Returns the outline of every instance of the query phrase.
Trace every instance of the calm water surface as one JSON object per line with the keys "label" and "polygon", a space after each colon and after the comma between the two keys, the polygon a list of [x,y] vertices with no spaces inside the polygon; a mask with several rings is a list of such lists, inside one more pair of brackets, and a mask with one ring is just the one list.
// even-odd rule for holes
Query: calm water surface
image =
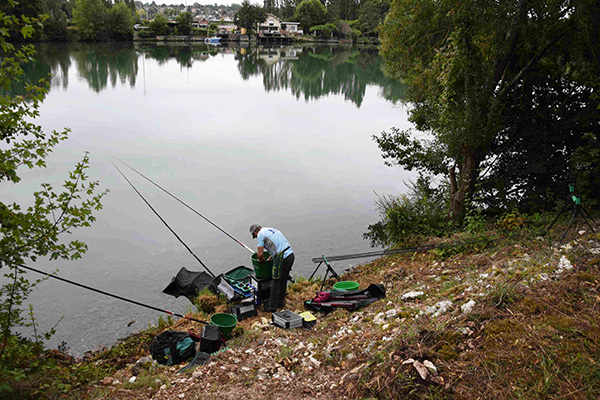
{"label": "calm water surface", "polygon": [[[74,236],[89,244],[89,252],[77,262],[37,262],[34,267],[50,271],[59,268],[61,277],[174,312],[185,313],[190,304],[186,298],[177,299],[161,293],[180,268],[203,269],[135,193],[110,162],[112,154],[133,166],[250,247],[256,246],[247,229],[253,223],[280,228],[292,244],[296,255],[293,275],[309,276],[316,266],[310,260],[321,255],[344,255],[372,250],[361,235],[378,219],[374,204],[375,194],[398,194],[407,191],[404,182],[412,177],[402,169],[386,167],[371,136],[391,127],[407,127],[406,110],[400,104],[404,88],[384,76],[376,49],[327,47],[237,48],[132,45],[116,47],[98,45],[38,46],[40,62],[27,70],[28,80],[35,80],[49,72],[54,75],[38,121],[47,131],[69,127],[73,133],[53,153],[45,170],[25,172],[23,183],[0,191],[5,200],[23,200],[44,181],[58,185],[86,150],[91,154],[90,176],[110,191],[93,227],[76,231]],[[30,298],[43,331],[58,323],[51,348],[64,340],[75,355],[109,344],[156,321],[160,313],[53,280],[42,283]],[[250,266],[250,252],[125,167],[124,173],[202,261],[217,275],[240,265]],[[338,272],[364,261],[333,263]]]}

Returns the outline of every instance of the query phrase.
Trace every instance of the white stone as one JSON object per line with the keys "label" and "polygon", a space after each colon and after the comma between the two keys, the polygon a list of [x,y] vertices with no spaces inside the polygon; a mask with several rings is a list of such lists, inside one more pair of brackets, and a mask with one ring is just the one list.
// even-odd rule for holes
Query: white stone
{"label": "white stone", "polygon": [[321,363],[320,361],[316,360],[313,356],[309,356],[309,358],[308,358],[317,368],[320,367]]}
{"label": "white stone", "polygon": [[466,327],[461,327],[463,328],[458,328],[458,331],[464,335],[467,336],[471,335],[473,332],[470,328]]}
{"label": "white stone", "polygon": [[549,280],[549,278],[548,274],[544,273],[540,273],[538,276],[539,280],[541,281],[545,281]]}
{"label": "white stone", "polygon": [[374,317],[373,322],[376,324],[381,325],[385,323],[385,314],[383,313],[379,313]]}
{"label": "white stone", "polygon": [[403,300],[412,300],[420,297],[424,295],[424,292],[420,291],[411,291],[402,295],[401,298]]}
{"label": "white stone", "polygon": [[134,383],[136,380],[136,376],[132,376],[129,380],[129,383]]}
{"label": "white stone", "polygon": [[394,308],[391,309],[385,312],[385,315],[386,319],[389,319],[397,316],[398,313],[396,309]]}
{"label": "white stone", "polygon": [[430,361],[428,360],[424,360],[423,364],[429,371],[433,373],[437,373],[437,369],[434,364]]}
{"label": "white stone", "polygon": [[434,306],[429,306],[425,309],[424,314],[429,315],[430,313],[434,317],[436,317],[448,311],[451,306],[452,306],[452,302],[449,300],[445,300],[435,304]]}
{"label": "white stone", "polygon": [[423,364],[418,361],[414,361],[413,364],[414,368],[416,369],[423,380],[424,380],[427,378],[428,374],[428,370]]}
{"label": "white stone", "polygon": [[470,313],[474,307],[476,303],[474,300],[469,300],[469,301],[461,306],[461,311],[466,314],[466,313]]}
{"label": "white stone", "polygon": [[560,259],[559,261],[558,268],[558,273],[562,273],[564,271],[572,269],[573,267],[572,263],[568,260],[566,256],[563,255]]}

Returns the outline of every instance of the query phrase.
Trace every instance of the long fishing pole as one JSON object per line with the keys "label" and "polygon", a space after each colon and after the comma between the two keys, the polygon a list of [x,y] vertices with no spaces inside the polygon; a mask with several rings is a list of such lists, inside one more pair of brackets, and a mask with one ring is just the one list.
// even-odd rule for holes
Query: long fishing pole
{"label": "long fishing pole", "polygon": [[26,269],[40,274],[45,275],[70,284],[89,290],[111,297],[134,304],[143,307],[151,309],[155,311],[166,313],[174,316],[190,320],[204,324],[208,324],[208,322],[200,320],[180,314],[176,313],[156,307],[145,304],[134,300],[129,299],[113,294],[91,287],[66,279],[61,277],[20,264],[14,264],[20,268]]}
{"label": "long fishing pole", "polygon": [[210,270],[194,253],[177,234],[168,224],[158,213],[130,181],[115,164],[111,161],[113,165],[117,170],[129,184],[142,199],[155,214],[180,242],[201,265],[210,273],[214,279],[215,276]]}
{"label": "long fishing pole", "polygon": [[255,253],[252,249],[240,241],[218,226],[213,222],[187,204],[165,189],[125,162],[116,157],[117,156],[111,155],[116,159],[141,176],[179,202],[199,216],[230,238],[252,253]]}

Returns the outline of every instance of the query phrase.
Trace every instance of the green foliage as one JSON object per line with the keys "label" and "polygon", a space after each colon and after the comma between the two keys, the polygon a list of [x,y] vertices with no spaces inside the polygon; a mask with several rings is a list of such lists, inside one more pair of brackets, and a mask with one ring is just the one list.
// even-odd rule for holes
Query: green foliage
{"label": "green foliage", "polygon": [[513,211],[506,214],[501,218],[497,221],[497,225],[502,229],[509,231],[514,231],[521,228],[525,227],[525,218],[517,211]]}
{"label": "green foliage", "polygon": [[134,19],[130,9],[124,2],[118,2],[108,11],[108,21],[112,38],[119,41],[132,39],[134,31],[133,24],[134,26]]}
{"label": "green foliage", "polygon": [[[600,7],[597,2],[581,0],[566,4],[563,0],[548,1],[542,7],[530,2],[436,2],[420,0],[398,0],[393,3],[381,29],[381,52],[386,62],[386,72],[410,86],[406,98],[411,103],[410,120],[416,129],[427,135],[418,138],[410,131],[382,134],[377,140],[385,158],[393,163],[428,174],[447,176],[449,184],[449,210],[453,221],[461,224],[469,208],[482,202],[490,212],[497,212],[515,207],[536,211],[540,205],[552,205],[556,198],[557,182],[592,174],[598,163],[591,162],[594,152],[586,153],[581,161],[574,157],[575,149],[584,150],[585,134],[597,130],[599,104],[597,95],[599,66],[593,55],[597,50]],[[597,194],[597,183],[588,186]]]}
{"label": "green foliage", "polygon": [[[29,314],[32,322],[27,322],[23,316],[23,305],[28,296],[41,279],[32,282],[23,275],[22,265],[35,261],[42,257],[52,260],[80,258],[87,248],[84,243],[75,239],[70,241],[64,240],[75,228],[90,226],[95,219],[94,212],[101,208],[101,199],[107,192],[98,193],[98,182],[89,180],[86,171],[89,165],[87,152],[69,174],[61,189],[57,190],[51,185],[44,182],[26,206],[17,202],[0,204],[0,267],[3,271],[3,284],[0,288],[0,324],[2,331],[0,350],[0,386],[4,389],[25,379],[31,371],[46,368],[49,364],[40,358],[44,338],[48,339],[54,333],[53,329],[45,333],[38,332],[32,308]],[[32,44],[17,48],[6,40],[10,31],[18,27],[24,39],[30,38],[39,19],[22,16],[19,18],[0,13],[0,45],[4,53],[0,65],[0,138],[2,145],[0,152],[0,182],[11,185],[18,184],[21,180],[19,170],[23,167],[32,168],[45,168],[46,159],[58,143],[67,138],[68,130],[46,134],[34,121],[39,115],[39,108],[47,91],[47,82],[41,79],[36,85],[25,84],[23,94],[14,95],[10,85],[21,83],[23,76],[23,66],[33,61],[35,53]],[[32,327],[35,343],[22,339],[13,332],[15,325],[22,331]]]}
{"label": "green foliage", "polygon": [[106,39],[106,31],[108,15],[107,10],[102,0],[75,0],[75,6],[73,10],[73,24],[77,27],[79,35],[82,40],[101,40]]}
{"label": "green foliage", "polygon": [[369,231],[364,234],[365,239],[370,239],[372,246],[394,247],[419,244],[420,239],[427,236],[439,236],[448,232],[450,226],[447,221],[444,187],[431,189],[429,180],[422,177],[410,185],[410,194],[397,197],[379,196],[376,204],[380,214],[380,221],[375,224],[369,226]]}
{"label": "green foliage", "polygon": [[170,327],[174,325],[174,321],[172,317],[169,314],[165,320],[162,315],[158,317],[158,322],[157,326],[158,330],[163,330]]}
{"label": "green foliage", "polygon": [[168,21],[166,17],[161,14],[157,14],[154,19],[149,25],[149,29],[152,34],[161,36],[170,34],[170,29],[167,23]]}
{"label": "green foliage", "polygon": [[294,20],[298,21],[306,33],[310,30],[311,27],[324,24],[326,22],[327,10],[323,4],[318,0],[304,0],[298,4],[294,16]]}
{"label": "green foliage", "polygon": [[253,33],[257,25],[258,24],[265,21],[267,18],[267,14],[265,10],[261,7],[256,5],[252,5],[248,0],[244,0],[241,5],[234,18],[234,22],[238,27],[245,28],[249,33]]}
{"label": "green foliage", "polygon": [[208,36],[208,30],[203,28],[193,28],[192,32],[194,36]]}
{"label": "green foliage", "polygon": [[487,223],[485,217],[479,212],[475,210],[470,210],[472,211],[468,212],[465,218],[464,229],[465,231],[474,236],[484,233],[487,229]]}
{"label": "green foliage", "polygon": [[68,17],[65,11],[66,7],[61,0],[44,0],[42,6],[42,12],[49,17],[43,22],[43,35],[42,39],[50,41],[66,41],[69,39],[67,30],[68,24]]}
{"label": "green foliage", "polygon": [[378,27],[383,21],[390,7],[390,3],[389,0],[369,0],[361,2],[361,6],[358,15],[358,24],[357,28],[366,35],[373,36],[377,36]]}
{"label": "green foliage", "polygon": [[508,282],[503,282],[495,287],[494,291],[491,293],[490,298],[494,305],[499,308],[505,308],[522,298],[523,294],[518,285],[514,283]]}
{"label": "green foliage", "polygon": [[326,23],[328,24],[321,25],[317,25],[310,28],[310,32],[320,37],[325,38],[327,39],[332,38],[333,34],[337,29],[336,25],[331,23]]}
{"label": "green foliage", "polygon": [[193,18],[191,13],[189,12],[183,12],[179,14],[178,14],[175,20],[177,23],[177,29],[180,35],[189,35],[191,31],[191,25]]}
{"label": "green foliage", "polygon": [[78,33],[80,39],[86,41],[104,41],[113,40],[120,41],[132,39],[134,31],[134,14],[128,5],[123,2],[118,2],[109,8],[106,3],[101,0],[75,0],[75,6],[73,10],[73,22],[77,29]]}

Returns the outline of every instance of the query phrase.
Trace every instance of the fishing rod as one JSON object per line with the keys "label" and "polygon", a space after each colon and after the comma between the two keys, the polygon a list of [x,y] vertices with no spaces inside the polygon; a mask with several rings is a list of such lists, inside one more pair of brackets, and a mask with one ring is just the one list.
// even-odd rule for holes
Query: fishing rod
{"label": "fishing rod", "polygon": [[208,322],[200,320],[180,314],[176,313],[156,307],[145,304],[134,300],[129,299],[113,294],[88,286],[79,283],[42,271],[20,264],[13,264],[20,268],[26,269],[40,274],[45,275],[70,284],[89,290],[111,297],[127,302],[156,311],[164,313],[178,317],[204,324],[209,324]]}
{"label": "fishing rod", "polygon": [[125,162],[113,155],[110,155],[141,176],[179,202],[199,216],[230,238],[250,252],[255,253],[252,249],[240,241],[218,226],[213,222],[187,204],[165,189]]}
{"label": "fishing rod", "polygon": [[142,199],[155,214],[180,242],[190,253],[209,273],[214,278],[215,276],[210,270],[195,254],[187,245],[168,224],[158,213],[130,181],[115,164],[111,161],[113,165],[117,170],[129,184]]}

